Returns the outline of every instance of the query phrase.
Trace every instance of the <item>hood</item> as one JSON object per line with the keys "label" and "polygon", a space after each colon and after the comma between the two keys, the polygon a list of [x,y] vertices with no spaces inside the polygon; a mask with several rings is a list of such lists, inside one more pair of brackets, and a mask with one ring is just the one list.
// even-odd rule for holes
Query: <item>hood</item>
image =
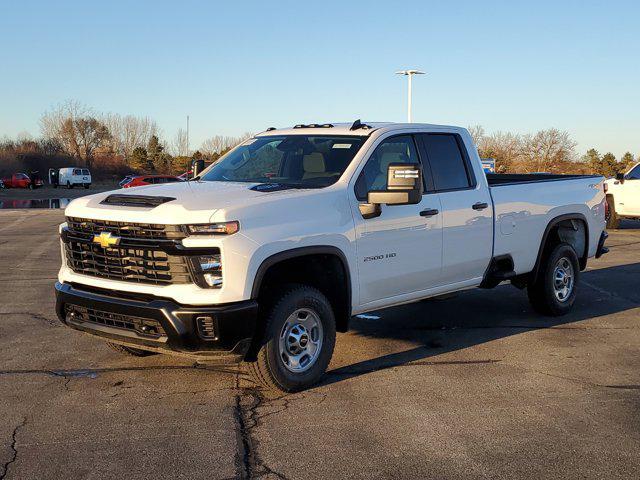
{"label": "hood", "polygon": [[[231,206],[240,207],[262,202],[266,198],[301,195],[311,190],[291,189],[267,192],[255,191],[250,188],[260,184],[253,183],[189,181],[172,183],[163,185],[153,185],[122,189],[86,196],[73,200],[64,212],[66,216],[118,221],[129,221],[139,223],[175,224],[194,223],[207,223],[217,211]],[[123,206],[100,203],[112,194],[123,195],[141,195],[155,197],[170,197],[175,199],[154,207]]]}

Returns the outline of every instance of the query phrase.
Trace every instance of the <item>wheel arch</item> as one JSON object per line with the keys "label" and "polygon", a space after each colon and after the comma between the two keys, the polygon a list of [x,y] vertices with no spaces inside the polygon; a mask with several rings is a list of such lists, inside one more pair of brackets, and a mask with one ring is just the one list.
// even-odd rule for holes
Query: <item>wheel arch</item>
{"label": "wheel arch", "polygon": [[[334,305],[335,298],[323,291],[332,302],[336,316],[337,331],[347,331],[352,309],[352,290],[351,275],[347,258],[344,252],[337,247],[328,245],[313,246],[300,247],[279,252],[264,259],[258,268],[254,277],[251,293],[251,299],[257,300],[263,288],[265,278],[278,267],[293,261],[302,261],[307,258],[316,260],[324,256],[335,259],[336,265],[340,266],[342,276],[340,286],[345,288],[339,290],[344,291],[344,297]],[[317,282],[312,282],[311,286],[318,286]]]}
{"label": "wheel arch", "polygon": [[[534,267],[531,273],[530,280],[535,282],[539,274],[541,264],[548,247],[557,243],[559,241],[566,241],[574,247],[578,256],[580,270],[585,270],[589,253],[589,226],[586,217],[580,213],[571,213],[557,216],[550,220],[545,229],[542,238]],[[567,238],[566,232],[560,229],[567,226],[567,230],[572,230],[579,233],[572,238]],[[583,235],[581,240],[579,234],[581,229],[573,222],[579,222],[583,229]],[[577,246],[582,248],[576,248]]]}

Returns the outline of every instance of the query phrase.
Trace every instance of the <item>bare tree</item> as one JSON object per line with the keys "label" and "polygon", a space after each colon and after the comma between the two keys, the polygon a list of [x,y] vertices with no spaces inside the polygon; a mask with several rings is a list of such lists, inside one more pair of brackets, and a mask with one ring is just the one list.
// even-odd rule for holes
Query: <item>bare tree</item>
{"label": "bare tree", "polygon": [[178,156],[188,156],[188,139],[186,131],[183,129],[178,129],[174,138],[171,144],[171,148],[173,155]]}
{"label": "bare tree", "polygon": [[492,158],[496,160],[496,171],[500,173],[509,172],[513,170],[514,163],[518,160],[521,148],[521,140],[520,136],[507,132],[497,132],[489,136],[482,136],[477,145],[480,156],[486,158]]}
{"label": "bare tree", "polygon": [[40,120],[41,131],[45,139],[54,139],[60,144],[64,151],[70,155],[79,157],[78,144],[77,138],[75,138],[75,131],[72,127],[75,119],[93,115],[93,111],[85,105],[75,100],[69,100],[54,107],[43,114]]}
{"label": "bare tree", "polygon": [[152,135],[156,135],[158,131],[158,127],[156,122],[147,117],[138,117],[130,115],[123,116],[118,114],[111,113],[104,116],[104,121],[111,135],[111,147],[113,152],[128,158],[132,155],[134,149],[138,147],[145,147]]}
{"label": "bare tree", "polygon": [[216,135],[207,139],[201,144],[200,151],[206,156],[213,158],[218,156],[246,140],[254,136],[251,132],[246,132],[237,137]]}
{"label": "bare tree", "polygon": [[520,154],[519,169],[525,172],[534,172],[539,171],[550,172],[558,170],[565,163],[574,159],[576,143],[570,139],[568,132],[552,128],[551,129],[538,131],[536,134],[525,135],[522,139]]}
{"label": "bare tree", "polygon": [[480,145],[482,141],[485,136],[485,132],[484,128],[480,125],[474,125],[468,127],[468,130],[472,138],[475,145],[479,148]]}

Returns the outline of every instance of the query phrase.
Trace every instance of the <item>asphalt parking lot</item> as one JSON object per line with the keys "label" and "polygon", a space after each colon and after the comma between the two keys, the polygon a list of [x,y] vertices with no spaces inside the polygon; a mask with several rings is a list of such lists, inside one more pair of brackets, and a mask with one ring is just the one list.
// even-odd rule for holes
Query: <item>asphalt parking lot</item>
{"label": "asphalt parking lot", "polygon": [[524,293],[506,285],[490,291],[473,290],[445,300],[433,300],[387,310],[354,321],[351,333],[338,335],[335,357],[323,383],[308,391],[278,398],[255,387],[240,369],[199,366],[178,358],[156,355],[140,359],[120,356],[99,340],[61,326],[55,317],[53,287],[60,259],[56,232],[64,214],[58,210],[0,211],[0,463],[0,479],[109,478],[485,478],[640,478],[640,223],[627,222],[609,237],[610,254],[592,262],[582,276],[576,307],[571,315],[555,320],[534,315]]}

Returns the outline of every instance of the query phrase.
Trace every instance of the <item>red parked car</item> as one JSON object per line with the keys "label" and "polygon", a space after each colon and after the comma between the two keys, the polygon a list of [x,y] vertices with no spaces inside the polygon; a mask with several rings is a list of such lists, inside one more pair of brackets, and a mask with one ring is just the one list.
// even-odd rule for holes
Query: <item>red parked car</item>
{"label": "red parked car", "polygon": [[24,173],[17,173],[7,177],[1,179],[5,189],[6,188],[29,188],[34,189],[43,186],[43,181],[37,177],[33,182],[29,176]]}
{"label": "red parked car", "polygon": [[133,177],[126,183],[121,187],[126,188],[148,185],[161,184],[177,182],[181,182],[182,180],[176,176],[168,175],[142,175]]}

